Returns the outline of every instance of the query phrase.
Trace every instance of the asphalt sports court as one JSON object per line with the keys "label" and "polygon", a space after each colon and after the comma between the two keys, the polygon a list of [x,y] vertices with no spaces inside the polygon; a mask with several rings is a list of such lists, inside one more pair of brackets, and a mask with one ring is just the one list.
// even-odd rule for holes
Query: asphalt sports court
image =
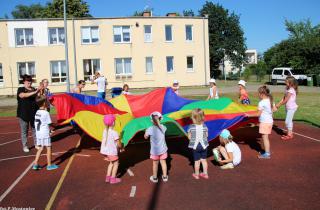
{"label": "asphalt sports court", "polygon": [[[320,161],[320,129],[303,123],[295,122],[295,130],[296,134],[294,140],[288,141],[280,141],[280,131],[276,126],[283,127],[283,121],[277,121],[271,137],[271,146],[272,158],[268,160],[261,160],[256,157],[260,149],[260,140],[257,127],[247,127],[236,130],[233,134],[242,151],[242,163],[236,168],[232,170],[221,170],[212,160],[212,153],[208,158],[210,180],[195,180],[191,175],[193,171],[191,154],[187,147],[187,139],[167,139],[170,155],[168,159],[169,182],[154,184],[149,181],[152,170],[152,164],[149,158],[149,143],[142,140],[142,135],[138,135],[133,142],[126,147],[126,151],[120,155],[120,174],[122,182],[115,185],[111,185],[104,182],[106,171],[107,163],[99,153],[100,143],[84,134],[80,135],[76,133],[69,127],[64,127],[54,133],[53,140],[53,161],[60,166],[58,170],[50,171],[43,169],[35,172],[31,168],[34,159],[35,149],[31,149],[31,153],[22,153],[18,121],[15,117],[0,118],[0,205],[3,209],[8,207],[46,209],[173,209],[320,209]],[[40,164],[45,166],[47,157],[41,156]],[[210,147],[216,146],[216,139]]]}

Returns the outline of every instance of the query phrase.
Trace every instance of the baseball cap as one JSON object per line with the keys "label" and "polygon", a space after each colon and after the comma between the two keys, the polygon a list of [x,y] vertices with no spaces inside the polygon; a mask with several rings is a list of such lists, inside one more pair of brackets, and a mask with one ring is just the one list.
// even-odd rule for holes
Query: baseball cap
{"label": "baseball cap", "polygon": [[179,81],[175,79],[174,81],[173,79],[173,84],[179,84]]}
{"label": "baseball cap", "polygon": [[228,139],[231,135],[229,130],[225,129],[221,131],[223,132],[220,133],[220,137],[222,137],[224,139]]}
{"label": "baseball cap", "polygon": [[238,83],[238,85],[241,85],[245,87],[246,86],[246,82],[244,80],[240,80]]}
{"label": "baseball cap", "polygon": [[156,111],[154,111],[154,113],[153,111],[150,115],[151,120],[153,115],[155,116],[158,116],[158,118],[162,118],[162,114],[160,112]]}
{"label": "baseball cap", "polygon": [[216,80],[212,78],[209,80],[209,83],[216,83]]}

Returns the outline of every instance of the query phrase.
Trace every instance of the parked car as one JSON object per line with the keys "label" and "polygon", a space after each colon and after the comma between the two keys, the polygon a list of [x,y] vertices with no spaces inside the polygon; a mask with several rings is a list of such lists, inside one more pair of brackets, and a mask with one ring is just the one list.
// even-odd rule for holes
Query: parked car
{"label": "parked car", "polygon": [[274,85],[276,85],[279,83],[285,83],[285,80],[287,76],[293,76],[299,83],[300,84],[307,84],[307,76],[300,70],[290,68],[286,67],[280,67],[278,68],[274,68],[272,71],[271,79],[271,83]]}

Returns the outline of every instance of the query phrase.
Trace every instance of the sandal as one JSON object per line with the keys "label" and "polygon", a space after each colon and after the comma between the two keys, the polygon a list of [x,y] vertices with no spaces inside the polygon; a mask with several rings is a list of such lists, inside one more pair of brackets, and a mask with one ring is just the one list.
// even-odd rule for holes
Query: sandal
{"label": "sandal", "polygon": [[199,179],[199,175],[198,175],[194,173],[191,175],[196,179],[198,180]]}
{"label": "sandal", "polygon": [[285,135],[280,137],[282,138],[280,139],[285,140],[289,140],[293,139],[293,135]]}
{"label": "sandal", "polygon": [[201,172],[199,176],[205,179],[209,179],[209,178],[208,174],[202,173]]}

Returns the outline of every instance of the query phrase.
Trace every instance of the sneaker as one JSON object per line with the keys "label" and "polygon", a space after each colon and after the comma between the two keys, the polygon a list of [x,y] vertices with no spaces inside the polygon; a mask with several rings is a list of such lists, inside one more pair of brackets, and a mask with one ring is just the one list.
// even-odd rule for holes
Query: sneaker
{"label": "sneaker", "polygon": [[163,182],[167,182],[168,180],[168,174],[167,176],[163,176],[162,174],[162,178]]}
{"label": "sneaker", "polygon": [[198,175],[194,173],[191,175],[196,179],[198,180],[199,179],[199,175]]}
{"label": "sneaker", "polygon": [[231,163],[227,163],[229,164],[226,164],[222,166],[219,167],[222,169],[233,169],[234,167],[235,166]]}
{"label": "sneaker", "polygon": [[33,170],[37,170],[41,169],[40,165],[36,164],[35,163],[32,167]]}
{"label": "sneaker", "polygon": [[24,146],[23,149],[24,152],[26,153],[30,152],[29,148],[26,146]]}
{"label": "sneaker", "polygon": [[54,170],[60,167],[54,164],[51,165],[46,167],[47,170]]}
{"label": "sneaker", "polygon": [[119,178],[114,177],[110,177],[110,184],[116,184],[121,182],[121,179]]}
{"label": "sneaker", "polygon": [[270,153],[265,152],[265,153],[258,155],[258,158],[261,159],[270,159],[271,157]]}
{"label": "sneaker", "polygon": [[199,176],[205,179],[209,179],[209,178],[208,174],[202,173],[200,173]]}
{"label": "sneaker", "polygon": [[106,176],[105,181],[106,183],[110,182],[111,176]]}
{"label": "sneaker", "polygon": [[156,183],[158,183],[158,178],[154,178],[153,176],[149,176],[151,177],[149,178],[151,182]]}

